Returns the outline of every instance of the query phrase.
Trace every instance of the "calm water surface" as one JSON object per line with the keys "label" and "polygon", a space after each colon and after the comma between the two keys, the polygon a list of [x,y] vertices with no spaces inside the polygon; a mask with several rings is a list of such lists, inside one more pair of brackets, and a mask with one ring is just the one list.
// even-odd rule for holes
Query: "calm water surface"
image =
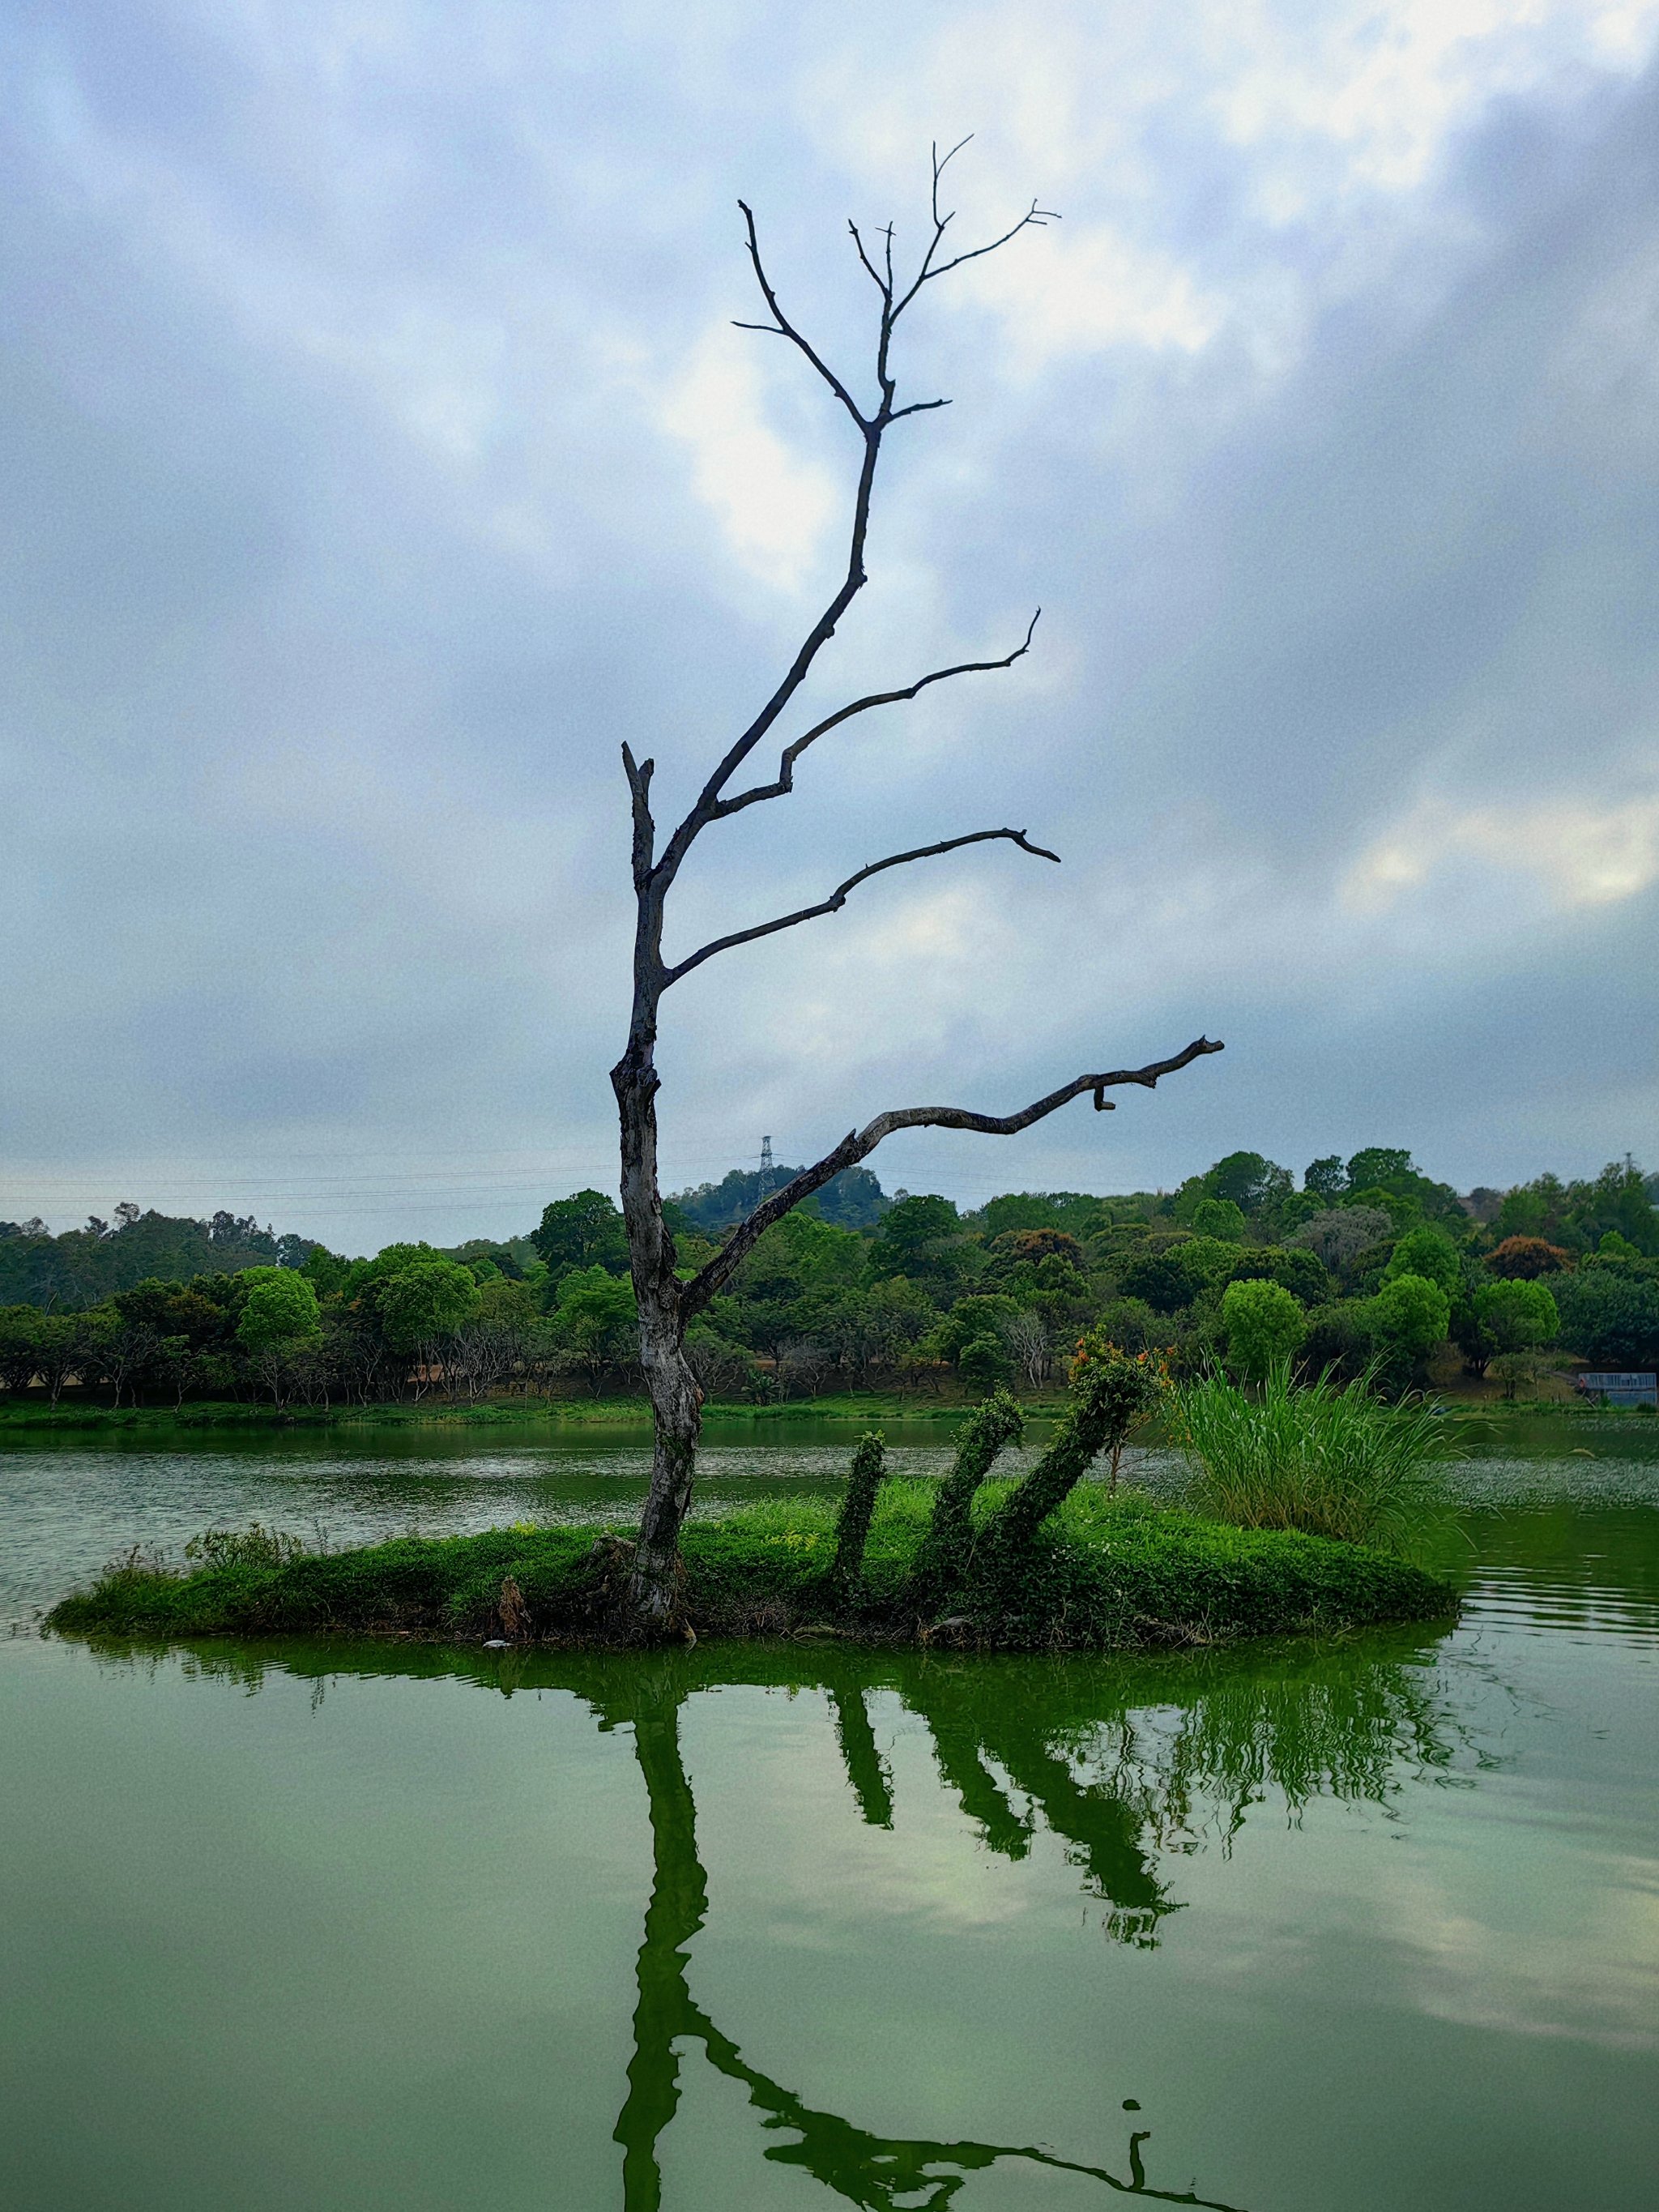
{"label": "calm water surface", "polygon": [[[620,1516],[640,1491],[641,1447],[303,1442],[0,1451],[0,2200],[9,2212],[732,2212],[835,2204],[967,2212],[1102,2206],[1124,2195],[1250,2212],[1554,2212],[1652,2206],[1659,2148],[1659,1440],[1634,1424],[1512,1431],[1454,1471],[1463,1510],[1443,1540],[1470,1589],[1460,1626],[1152,1661],[927,1660],[794,1644],[627,1658],[281,1642],[134,1654],[40,1640],[32,1613],[135,1537],[172,1549],[206,1522],[322,1526],[336,1539],[526,1518]],[[710,1500],[825,1485],[845,1466],[846,1433],[714,1445]],[[899,1449],[900,1464],[937,1464],[937,1430]]]}

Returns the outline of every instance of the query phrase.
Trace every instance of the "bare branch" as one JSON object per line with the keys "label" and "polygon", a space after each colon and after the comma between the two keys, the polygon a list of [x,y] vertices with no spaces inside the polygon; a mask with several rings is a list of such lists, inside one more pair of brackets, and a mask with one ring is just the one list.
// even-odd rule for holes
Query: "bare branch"
{"label": "bare branch", "polygon": [[744,328],[774,329],[798,347],[845,407],[861,432],[866,433],[871,426],[843,383],[799,330],[785,316],[764,268],[759,247],[755,218],[749,205],[740,200],[738,204],[744,219],[749,253],[760,289],[774,319],[773,325],[738,325]]}
{"label": "bare branch", "polygon": [[770,1196],[732,1231],[719,1251],[682,1290],[682,1310],[688,1316],[702,1310],[718,1293],[765,1231],[842,1171],[864,1160],[886,1137],[904,1127],[939,1127],[1000,1135],[1018,1133],[1085,1092],[1094,1091],[1097,1110],[1111,1110],[1103,1094],[1108,1089],[1132,1085],[1152,1089],[1162,1077],[1182,1069],[1196,1059],[1224,1050],[1223,1042],[1200,1037],[1170,1058],[1136,1069],[1082,1075],[1012,1115],[994,1116],[953,1107],[927,1107],[895,1110],[878,1115],[860,1130],[851,1131],[831,1152]]}
{"label": "bare branch", "polygon": [[952,159],[971,141],[971,133],[940,157],[935,143],[932,150],[933,173],[931,206],[933,234],[925,252],[915,278],[902,298],[890,297],[889,328],[895,324],[926,285],[964,264],[998,250],[1028,227],[1045,227],[1048,222],[1060,220],[1056,211],[1042,209],[1035,199],[1024,216],[1000,236],[979,247],[969,249],[935,267],[934,259],[956,212],[940,213],[939,191],[940,180]]}
{"label": "bare branch", "polygon": [[858,699],[817,724],[790,744],[781,757],[778,779],[771,784],[757,787],[718,803],[713,818],[724,818],[760,801],[787,794],[793,789],[793,770],[800,756],[817,739],[854,717],[879,707],[908,702],[933,684],[969,673],[994,672],[1009,668],[1029,651],[1041,611],[1040,607],[1033,615],[1022,644],[1001,659],[979,663],[960,664],[930,672],[907,687]]}
{"label": "bare branch", "polygon": [[908,295],[895,309],[895,316],[909,303],[924,283],[939,279],[967,263],[999,250],[1028,227],[1045,228],[1048,222],[1061,220],[1057,211],[1042,210],[1034,199],[1028,212],[1000,236],[979,247],[969,249],[921,276]]}
{"label": "bare branch", "polygon": [[[754,217],[746,203],[738,202],[745,220],[751,263],[775,325],[754,326],[775,331],[798,345],[840,398],[861,431],[864,452],[854,501],[845,577],[814,624],[773,694],[711,773],[692,808],[672,835],[653,873],[656,896],[660,902],[697,836],[715,817],[722,788],[758,742],[764,738],[805,679],[819,652],[836,633],[836,626],[867,580],[864,561],[875,473],[885,422],[880,415],[866,420],[841,381],[783,315],[761,258]],[[888,309],[883,305],[883,333],[889,328]]]}
{"label": "bare branch", "polygon": [[[897,299],[893,270],[893,227],[884,225],[880,266],[872,258],[855,223],[848,225],[861,263],[882,295],[874,368],[881,398],[873,413],[865,414],[846,385],[784,313],[764,264],[752,209],[739,200],[751,264],[771,321],[737,325],[784,337],[801,351],[859,428],[865,449],[854,501],[845,575],[770,697],[720,762],[653,866],[650,890],[657,912],[695,840],[724,811],[720,796],[737,769],[769,732],[805,680],[818,654],[867,580],[864,562],[875,475],[884,434],[894,422],[948,404],[943,398],[895,406],[896,387],[888,361],[896,319],[927,281],[945,271],[933,264],[951,216],[939,210],[939,179],[964,141],[940,157],[935,146],[933,155],[933,233],[917,276],[903,299]],[[994,251],[1029,225],[1049,219],[1033,202],[1031,210],[999,240],[957,257],[947,267]]]}
{"label": "bare branch", "polygon": [[[849,218],[848,228],[855,246],[859,259],[885,301],[890,301],[890,270],[888,282],[883,276],[869,258],[857,223]],[[887,229],[889,257],[890,260],[891,225]]]}
{"label": "bare branch", "polygon": [[873,876],[916,860],[938,856],[981,842],[1007,841],[1030,854],[1059,864],[1059,855],[1030,842],[1024,831],[1001,828],[968,834],[893,855],[864,867],[837,887],[826,899],[809,907],[712,941],[666,972],[663,988],[667,988],[718,953],[840,910],[851,890]]}
{"label": "bare branch", "polygon": [[637,764],[626,740],[621,749],[632,800],[633,830],[632,865],[636,891],[644,891],[653,866],[654,824],[648,802],[649,787],[654,770],[654,761],[649,758]]}

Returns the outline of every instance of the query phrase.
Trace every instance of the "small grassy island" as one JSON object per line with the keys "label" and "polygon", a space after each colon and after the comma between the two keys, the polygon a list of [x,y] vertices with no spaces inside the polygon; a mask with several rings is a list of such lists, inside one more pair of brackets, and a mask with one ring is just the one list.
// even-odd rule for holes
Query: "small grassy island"
{"label": "small grassy island", "polygon": [[[994,1650],[1124,1650],[1352,1628],[1452,1615],[1455,1589],[1394,1551],[1427,1448],[1423,1419],[1328,1385],[1294,1391],[1281,1376],[1252,1401],[1219,1382],[1201,1388],[1233,1403],[1191,1408],[1200,1471],[1196,1510],[1167,1509],[1115,1482],[1122,1441],[1165,1387],[1150,1364],[1099,1344],[1079,1358],[1067,1408],[1034,1468],[1016,1482],[989,1480],[997,1455],[1022,1432],[1023,1411],[1006,1391],[993,1393],[962,1425],[951,1468],[941,1480],[884,1480],[884,1443],[873,1432],[860,1440],[841,1502],[795,1498],[720,1517],[691,1517],[684,1532],[673,1632],[683,1637],[836,1634],[868,1642]],[[634,1553],[628,1531],[526,1525],[442,1539],[410,1537],[343,1552],[314,1551],[258,1528],[198,1538],[185,1572],[134,1555],[54,1608],[47,1626],[61,1633],[148,1638],[311,1632],[586,1645],[637,1640],[637,1624],[623,1601]],[[1103,1453],[1115,1473],[1110,1484],[1080,1480]]]}
{"label": "small grassy island", "polygon": [[[917,1587],[915,1572],[937,1483],[893,1481],[872,1522],[862,1577],[854,1589],[836,1587],[833,1509],[805,1499],[686,1525],[683,1618],[702,1636],[774,1636],[829,1631],[867,1643],[930,1643],[981,1649],[1132,1649],[1449,1616],[1457,1602],[1450,1585],[1386,1552],[1291,1532],[1237,1529],[1092,1486],[1072,1498],[1016,1567],[976,1572],[941,1598]],[[610,1561],[626,1558],[621,1536],[595,1538],[592,1528],[513,1528],[452,1538],[408,1538],[333,1553],[267,1554],[230,1558],[185,1574],[124,1565],[55,1607],[48,1625],[58,1632],[152,1638],[309,1632],[556,1644],[605,1642]]]}

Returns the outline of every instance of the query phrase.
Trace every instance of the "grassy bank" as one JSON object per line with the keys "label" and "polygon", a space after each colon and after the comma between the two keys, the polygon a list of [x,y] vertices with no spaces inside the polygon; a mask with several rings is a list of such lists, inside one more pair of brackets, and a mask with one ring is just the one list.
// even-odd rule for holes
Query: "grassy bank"
{"label": "grassy bank", "polygon": [[35,1431],[111,1431],[234,1429],[258,1431],[353,1427],[533,1427],[568,1421],[596,1425],[650,1425],[650,1409],[642,1399],[556,1401],[539,1398],[457,1402],[434,1398],[418,1401],[392,1401],[324,1407],[240,1401],[187,1402],[181,1406],[112,1407],[79,1401],[62,1401],[57,1407],[25,1401],[0,1407],[0,1436]]}
{"label": "grassy bank", "polygon": [[[57,1407],[27,1400],[0,1407],[0,1436],[33,1431],[326,1428],[355,1427],[537,1428],[547,1425],[650,1427],[650,1407],[643,1397],[556,1399],[518,1396],[463,1403],[438,1397],[331,1407],[276,1406],[247,1401],[189,1401],[181,1406],[113,1407],[82,1401],[63,1401]],[[954,1396],[914,1399],[891,1395],[836,1395],[767,1405],[712,1400],[703,1408],[708,1423],[743,1425],[765,1433],[804,1422],[958,1422],[970,1401],[960,1392]],[[1038,1418],[1058,1410],[1064,1400],[1058,1390],[1027,1402]]]}
{"label": "grassy bank", "polygon": [[[642,1397],[551,1399],[518,1396],[463,1403],[440,1398],[341,1406],[282,1407],[249,1401],[190,1401],[182,1406],[113,1407],[64,1401],[56,1407],[28,1399],[0,1406],[0,1442],[11,1435],[234,1430],[247,1431],[373,1428],[533,1431],[548,1427],[649,1428],[650,1407]],[[742,1427],[761,1436],[787,1435],[795,1425],[818,1423],[932,1425],[959,1422],[973,1401],[960,1391],[949,1396],[839,1394],[767,1405],[714,1400],[704,1407],[704,1419],[712,1425]],[[1576,1402],[1493,1400],[1474,1403],[1442,1398],[1440,1409],[1458,1431],[1539,1418],[1638,1426],[1656,1419],[1648,1408],[1609,1408]],[[1064,1395],[1057,1389],[1036,1395],[1018,1394],[1030,1415],[1040,1421],[1059,1414]]]}
{"label": "grassy bank", "polygon": [[[935,1642],[981,1650],[1109,1650],[1212,1643],[1248,1636],[1345,1629],[1386,1621],[1449,1618],[1457,1604],[1451,1585],[1383,1553],[1297,1534],[1237,1529],[1089,1485],[1075,1492],[1017,1565],[979,1564],[948,1604],[918,1618],[910,1574],[932,1510],[933,1483],[892,1480],[882,1489],[859,1590],[842,1602],[827,1595],[825,1578],[834,1551],[832,1503],[794,1498],[719,1519],[692,1519],[684,1531],[687,1616],[700,1634],[755,1637],[830,1630],[870,1643]],[[391,1634],[448,1642],[510,1633],[514,1641],[581,1644],[602,1640],[602,1601],[592,1528],[526,1526],[449,1539],[407,1538],[352,1551],[218,1565],[185,1574],[130,1562],[57,1607],[46,1625],[58,1633],[152,1637],[307,1632]],[[991,1512],[1007,1486],[987,1484],[979,1512]]]}

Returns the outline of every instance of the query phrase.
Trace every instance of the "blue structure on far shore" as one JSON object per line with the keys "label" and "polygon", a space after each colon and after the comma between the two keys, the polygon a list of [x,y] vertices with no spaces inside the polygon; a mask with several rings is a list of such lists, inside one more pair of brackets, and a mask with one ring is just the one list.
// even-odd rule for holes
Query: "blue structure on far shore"
{"label": "blue structure on far shore", "polygon": [[1613,1371],[1582,1374],[1574,1378],[1576,1389],[1611,1406],[1647,1406],[1659,1407],[1659,1378],[1654,1372]]}

